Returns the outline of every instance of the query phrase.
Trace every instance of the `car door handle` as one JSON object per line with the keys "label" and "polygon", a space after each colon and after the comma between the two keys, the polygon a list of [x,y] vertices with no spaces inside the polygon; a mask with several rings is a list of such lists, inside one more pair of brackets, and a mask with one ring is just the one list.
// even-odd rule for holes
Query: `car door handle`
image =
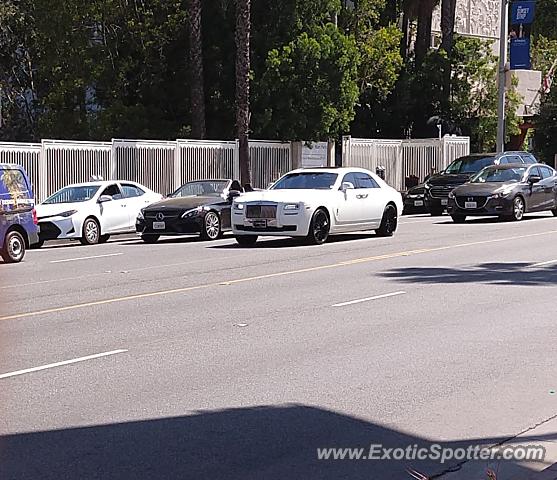
{"label": "car door handle", "polygon": [[359,194],[355,196],[357,197],[355,198],[360,199],[364,199],[368,197],[368,194]]}

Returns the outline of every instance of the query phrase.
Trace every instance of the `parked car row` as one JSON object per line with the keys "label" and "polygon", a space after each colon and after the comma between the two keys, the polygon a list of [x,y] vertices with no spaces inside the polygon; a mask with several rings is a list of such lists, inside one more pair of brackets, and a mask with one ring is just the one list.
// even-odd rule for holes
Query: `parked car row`
{"label": "parked car row", "polygon": [[425,183],[408,190],[404,198],[405,213],[429,213],[434,216],[440,215],[446,210],[457,224],[464,222],[468,216],[497,216],[505,220],[521,220],[525,213],[550,211],[557,216],[557,172],[547,165],[538,163],[534,156],[526,152],[507,152],[496,155],[472,155],[456,159],[443,171],[426,179]]}
{"label": "parked car row", "polygon": [[165,198],[141,184],[128,181],[98,181],[65,186],[36,207],[30,181],[21,166],[0,164],[0,254],[6,263],[22,261],[26,248],[40,248],[46,240],[75,239],[86,245],[106,242],[111,235],[135,232],[147,243],[156,243],[161,236],[197,235],[206,240],[217,240],[225,231],[232,231],[238,243],[245,247],[254,245],[260,236],[304,237],[310,244],[323,244],[331,234],[374,230],[379,236],[391,236],[396,230],[401,212],[418,212],[425,209],[433,215],[439,215],[446,209],[455,223],[463,223],[468,216],[498,216],[505,219],[521,220],[525,213],[550,210],[557,216],[557,172],[547,165],[539,164],[533,156],[524,152],[509,152],[499,155],[473,155],[457,159],[442,172],[428,178],[425,183],[409,190],[404,197],[376,174],[361,168],[320,168],[300,169],[287,173],[266,190],[244,192],[239,182],[231,179],[210,179],[189,182]]}

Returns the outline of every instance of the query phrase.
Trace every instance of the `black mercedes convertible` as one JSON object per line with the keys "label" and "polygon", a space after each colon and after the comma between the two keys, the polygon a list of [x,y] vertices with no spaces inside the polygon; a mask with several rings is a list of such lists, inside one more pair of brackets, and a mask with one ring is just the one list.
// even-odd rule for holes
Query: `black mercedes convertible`
{"label": "black mercedes convertible", "polygon": [[214,240],[220,237],[223,232],[231,229],[230,215],[232,199],[242,193],[242,187],[238,181],[227,179],[216,179],[214,180],[199,180],[186,183],[173,193],[161,201],[150,205],[141,211],[136,221],[136,230],[146,243],[155,243],[163,235],[177,236],[195,234],[206,240]]}

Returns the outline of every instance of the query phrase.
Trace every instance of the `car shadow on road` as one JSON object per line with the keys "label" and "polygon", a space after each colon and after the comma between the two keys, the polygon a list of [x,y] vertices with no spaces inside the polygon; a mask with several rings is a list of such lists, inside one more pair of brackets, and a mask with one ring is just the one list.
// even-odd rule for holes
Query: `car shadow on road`
{"label": "car shadow on road", "polygon": [[[372,444],[382,445],[386,448],[429,448],[436,442],[332,411],[299,404],[277,405],[198,412],[190,416],[185,416],[1,436],[2,461],[0,465],[0,478],[26,480],[148,479],[153,480],[273,480],[296,479],[304,480],[373,479],[412,479],[405,469],[410,468],[430,477],[457,466],[458,460],[443,463],[433,460],[394,459],[386,460],[317,460],[317,448],[361,448],[366,456]],[[508,438],[483,438],[442,442],[441,447],[465,449],[472,445],[498,445]],[[527,466],[506,462],[505,466],[524,479],[531,471]],[[489,466],[496,469],[503,465],[498,462],[489,463],[484,460],[477,465],[484,473]],[[545,436],[546,440],[557,438],[557,434]]]}
{"label": "car shadow on road", "polygon": [[[305,246],[312,246],[307,243],[303,237],[287,237],[283,238],[261,239],[254,245],[245,249],[283,248]],[[326,243],[331,244],[357,241],[379,237],[374,233],[363,233],[339,234],[333,235],[329,237]],[[209,245],[208,248],[215,249],[243,249],[244,247],[239,246],[235,241],[234,243],[218,245]]]}
{"label": "car shadow on road", "polygon": [[509,263],[485,263],[474,266],[463,268],[433,267],[411,267],[395,269],[381,273],[381,276],[401,282],[408,283],[444,284],[480,283],[495,285],[536,286],[549,286],[557,284],[557,263],[545,266],[535,266],[536,264],[524,262],[513,262]]}
{"label": "car shadow on road", "polygon": [[[468,217],[465,223],[458,225],[477,224],[494,224],[519,223],[517,222],[509,221],[501,219],[498,217]],[[525,222],[542,219],[553,218],[552,214],[549,216],[541,215],[528,215],[524,216],[521,222]],[[449,217],[438,217],[439,219],[443,218],[444,221],[435,222],[434,225],[455,225],[455,222]]]}

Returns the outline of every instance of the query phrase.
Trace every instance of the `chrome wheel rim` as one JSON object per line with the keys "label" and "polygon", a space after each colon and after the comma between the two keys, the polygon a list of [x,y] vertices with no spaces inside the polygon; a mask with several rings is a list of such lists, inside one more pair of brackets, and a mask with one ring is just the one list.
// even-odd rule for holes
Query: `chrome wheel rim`
{"label": "chrome wheel rim", "polygon": [[11,258],[17,260],[23,256],[24,250],[24,245],[21,238],[15,235],[10,238],[8,246],[9,253]]}
{"label": "chrome wheel rim", "polygon": [[88,221],[85,226],[85,236],[88,242],[91,243],[96,243],[98,238],[98,228],[97,224],[93,221]]}
{"label": "chrome wheel rim", "polygon": [[313,230],[314,232],[314,236],[317,241],[321,243],[327,239],[329,231],[329,222],[327,216],[324,212],[320,211],[316,213],[314,220],[314,226]]}
{"label": "chrome wheel rim", "polygon": [[520,220],[523,218],[524,212],[524,204],[521,198],[516,198],[514,202],[514,215],[516,220]]}
{"label": "chrome wheel rim", "polygon": [[207,236],[211,239],[216,239],[220,232],[220,222],[218,216],[213,212],[209,212],[205,218],[205,228]]}

